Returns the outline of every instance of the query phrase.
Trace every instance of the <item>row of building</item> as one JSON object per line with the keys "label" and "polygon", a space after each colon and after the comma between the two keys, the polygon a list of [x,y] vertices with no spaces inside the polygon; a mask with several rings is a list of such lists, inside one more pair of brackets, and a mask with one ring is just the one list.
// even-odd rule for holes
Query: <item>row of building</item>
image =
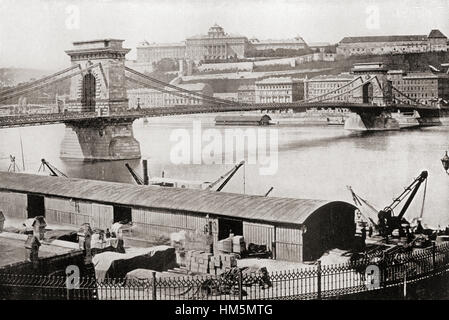
{"label": "row of building", "polygon": [[225,99],[242,103],[270,103],[274,102],[287,103],[302,100],[304,96],[304,80],[287,77],[281,77],[279,78],[268,78],[257,81],[253,84],[246,84],[239,86],[237,92],[225,93],[214,93],[212,88],[209,84],[203,83],[194,83],[180,84],[176,85],[181,89],[190,91],[191,93],[184,92],[167,87],[160,90],[145,88],[139,88],[127,90],[129,109],[140,108],[163,107],[181,105],[197,105],[210,103],[209,99],[202,99],[202,96],[212,97],[220,99]]}
{"label": "row of building", "polygon": [[[178,87],[192,92],[192,94],[183,93],[168,87],[160,91],[142,88],[128,90],[129,108],[145,108],[167,106],[209,104],[207,100],[201,99],[200,95],[231,100],[241,103],[286,103],[304,100],[311,101],[318,101],[322,97],[328,102],[353,102],[356,94],[348,89],[358,87],[369,76],[376,75],[380,82],[378,86],[379,93],[371,92],[364,95],[378,96],[378,100],[383,100],[387,95],[389,100],[398,103],[406,103],[410,104],[415,102],[427,105],[447,105],[449,101],[449,73],[417,72],[406,72],[402,70],[389,70],[381,63],[372,63],[364,64],[356,64],[350,72],[333,75],[322,75],[311,78],[298,79],[290,77],[267,78],[256,81],[252,84],[245,84],[238,87],[237,92],[223,93],[214,93],[212,87],[208,84],[203,83],[189,84],[179,84]],[[363,102],[377,103],[375,96]],[[366,90],[375,90],[372,86]]]}
{"label": "row of building", "polygon": [[[320,95],[330,102],[334,101],[339,102],[352,102],[354,98],[354,93],[344,94],[348,90],[350,85],[357,86],[356,78],[363,74],[376,75],[382,83],[382,91],[379,95],[383,99],[387,99],[396,103],[410,104],[417,103],[432,106],[445,105],[449,105],[449,73],[417,72],[408,72],[401,70],[389,70],[381,63],[368,63],[355,65],[351,72],[334,75],[323,75],[308,79],[304,83],[304,99],[307,100],[319,99]],[[377,95],[371,91],[371,100],[366,102],[373,102]],[[377,66],[376,69],[371,69],[367,66]],[[343,94],[338,93],[340,88]]]}
{"label": "row of building", "polygon": [[[208,34],[189,37],[180,43],[150,43],[145,41],[137,46],[137,57],[136,64],[146,64],[150,65],[165,58],[169,58],[178,60],[187,59],[195,62],[240,59],[246,58],[250,52],[258,51],[283,49],[288,50],[299,50],[310,49],[316,52],[324,52],[333,46],[328,43],[307,43],[299,36],[289,39],[273,39],[261,40],[253,38],[249,40],[246,36],[226,33],[222,27],[216,24],[209,29]],[[341,56],[364,55],[394,54],[424,52],[446,52],[448,48],[448,39],[439,29],[432,29],[428,35],[398,35],[376,36],[346,37],[336,44],[336,53]]]}
{"label": "row of building", "polygon": [[440,30],[434,29],[427,35],[399,35],[377,36],[347,37],[343,38],[337,45],[337,54],[342,56],[365,55],[397,54],[408,53],[431,52],[447,52],[448,48],[448,39]]}

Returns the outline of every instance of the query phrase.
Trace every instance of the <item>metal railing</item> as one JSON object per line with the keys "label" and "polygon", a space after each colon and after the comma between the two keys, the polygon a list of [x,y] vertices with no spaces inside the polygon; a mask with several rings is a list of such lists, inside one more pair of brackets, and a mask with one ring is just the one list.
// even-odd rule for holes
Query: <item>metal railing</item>
{"label": "metal railing", "polygon": [[[376,262],[365,260],[343,264],[327,265],[316,264],[302,269],[270,273],[250,272],[236,268],[230,270],[221,275],[171,276],[166,277],[163,272],[156,276],[156,272],[152,272],[150,278],[140,279],[132,277],[121,279],[107,278],[101,281],[89,277],[79,278],[79,286],[75,289],[68,289],[65,277],[33,275],[0,274],[0,299],[87,299],[110,300],[205,300],[288,299],[331,299],[376,290],[382,290],[420,281],[449,272],[449,242],[441,245],[419,250],[413,253],[402,253],[380,259]],[[366,274],[367,267],[375,265],[378,269],[380,274]]]}

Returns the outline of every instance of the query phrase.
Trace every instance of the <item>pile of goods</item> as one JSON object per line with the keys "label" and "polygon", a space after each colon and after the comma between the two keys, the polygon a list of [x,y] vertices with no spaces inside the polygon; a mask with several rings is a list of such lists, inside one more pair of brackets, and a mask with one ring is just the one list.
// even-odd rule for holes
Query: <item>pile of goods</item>
{"label": "pile of goods", "polygon": [[190,250],[185,253],[185,258],[182,264],[192,273],[201,273],[220,274],[232,268],[237,266],[237,258],[235,254],[222,254],[212,255],[211,253],[207,253],[203,251]]}

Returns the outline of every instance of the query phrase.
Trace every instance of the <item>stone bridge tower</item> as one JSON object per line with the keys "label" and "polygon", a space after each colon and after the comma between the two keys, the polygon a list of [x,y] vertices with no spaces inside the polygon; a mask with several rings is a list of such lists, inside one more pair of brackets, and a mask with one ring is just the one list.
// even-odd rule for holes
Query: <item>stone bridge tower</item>
{"label": "stone bridge tower", "polygon": [[[92,160],[116,160],[140,158],[140,147],[133,135],[132,123],[135,119],[131,117],[121,116],[119,115],[128,108],[128,102],[126,90],[125,69],[125,55],[131,50],[122,47],[123,40],[111,39],[74,42],[73,49],[65,51],[71,58],[72,65],[79,65],[82,71],[91,66],[91,68],[71,78],[70,96],[65,108],[65,112],[91,112],[96,114],[92,119],[66,122],[66,132],[61,147],[61,158],[74,158]],[[115,117],[106,117],[116,115]]]}

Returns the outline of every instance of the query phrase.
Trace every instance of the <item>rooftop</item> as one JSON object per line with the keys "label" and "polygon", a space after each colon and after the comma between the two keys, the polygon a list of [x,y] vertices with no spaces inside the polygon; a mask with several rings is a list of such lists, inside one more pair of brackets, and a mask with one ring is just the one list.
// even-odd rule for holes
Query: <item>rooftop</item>
{"label": "rooftop", "polygon": [[253,85],[243,84],[238,87],[238,91],[254,91],[255,89],[255,85]]}
{"label": "rooftop", "polygon": [[[191,91],[200,91],[205,90],[205,89],[210,87],[210,85],[206,83],[186,83],[184,84],[177,84],[176,86],[183,89]],[[170,91],[177,91],[177,89],[166,87],[165,90]]]}
{"label": "rooftop", "polygon": [[436,74],[429,72],[408,72],[407,74],[403,76],[403,79],[422,78],[430,78],[434,79],[441,78],[448,78],[449,76],[449,75],[445,74]]}
{"label": "rooftop", "polygon": [[428,37],[431,38],[441,38],[445,39],[447,38],[440,30],[436,29],[432,29],[431,32],[430,32]]}
{"label": "rooftop", "polygon": [[254,44],[282,44],[286,43],[301,44],[305,44],[305,42],[302,38],[298,36],[298,37],[286,39],[266,39],[260,40],[256,38],[251,39],[250,42]]}
{"label": "rooftop", "polygon": [[166,48],[179,47],[184,47],[186,46],[185,42],[167,43],[150,43],[146,41],[144,41],[137,46],[137,48],[161,48],[168,47]]}
{"label": "rooftop", "polygon": [[332,75],[320,75],[312,78],[308,80],[309,82],[318,81],[340,81],[345,80],[349,81],[354,79],[355,76],[351,74],[347,73],[340,73],[342,74]]}
{"label": "rooftop", "polygon": [[[27,252],[25,248],[25,242],[28,235],[5,232],[1,232],[0,235],[0,267],[15,263],[22,262],[26,260],[27,256]],[[76,250],[70,248],[48,244],[43,242],[39,250],[39,257],[47,257],[59,255],[67,253]]]}
{"label": "rooftop", "polygon": [[339,42],[342,43],[350,43],[371,42],[386,42],[409,41],[426,41],[427,39],[427,35],[388,35],[386,36],[369,36],[349,37],[345,37]]}
{"label": "rooftop", "polygon": [[268,78],[261,80],[255,82],[257,86],[257,84],[282,84],[286,83],[288,84],[302,82],[302,80],[294,79],[290,77],[271,77],[269,78]]}
{"label": "rooftop", "polygon": [[0,172],[0,190],[5,191],[36,194],[89,201],[107,204],[114,204],[131,207],[193,212],[198,214],[233,217],[248,220],[300,225],[304,223],[307,218],[318,210],[324,207],[332,207],[336,206],[357,209],[351,204],[346,202],[338,201],[268,197],[260,196],[177,188],[164,188],[152,186],[141,186],[129,184],[90,180],[44,176],[16,173]]}

